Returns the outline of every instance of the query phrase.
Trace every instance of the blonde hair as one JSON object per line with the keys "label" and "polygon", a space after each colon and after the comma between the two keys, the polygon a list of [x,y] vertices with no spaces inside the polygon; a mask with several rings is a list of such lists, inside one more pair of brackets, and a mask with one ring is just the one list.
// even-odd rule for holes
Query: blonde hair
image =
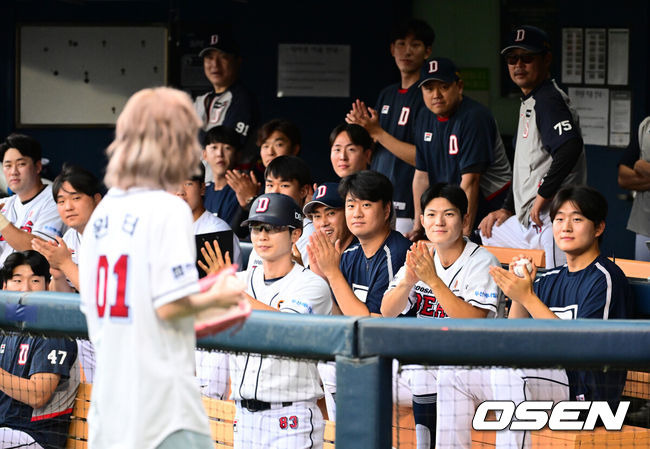
{"label": "blonde hair", "polygon": [[167,190],[174,189],[184,180],[189,178],[199,163],[201,150],[198,140],[198,131],[202,124],[193,107],[190,97],[184,92],[168,87],[142,89],[133,95],[126,104],[116,123],[115,139],[106,150],[109,160],[104,181],[107,186],[125,189],[137,187],[161,188]]}

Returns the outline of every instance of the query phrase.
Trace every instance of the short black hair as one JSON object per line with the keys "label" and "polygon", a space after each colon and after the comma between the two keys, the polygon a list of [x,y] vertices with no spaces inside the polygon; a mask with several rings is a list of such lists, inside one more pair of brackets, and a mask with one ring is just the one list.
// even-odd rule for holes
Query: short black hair
{"label": "short black hair", "polygon": [[334,143],[334,142],[340,133],[346,132],[354,145],[360,145],[365,150],[367,149],[374,150],[374,143],[370,135],[366,129],[359,125],[345,123],[341,123],[334,128],[330,134],[329,139],[330,148]]}
{"label": "short black hair", "polygon": [[205,181],[205,167],[202,162],[199,162],[199,163],[196,168],[196,170],[192,174],[189,179],[192,181],[204,183]]}
{"label": "short black hair", "polygon": [[264,177],[265,179],[271,176],[288,181],[297,180],[300,186],[311,185],[312,181],[311,173],[308,164],[303,160],[297,156],[283,155],[273,159],[265,169]]}
{"label": "short black hair", "polygon": [[203,140],[203,146],[205,147],[211,144],[221,143],[229,145],[235,149],[237,153],[241,148],[240,135],[232,128],[225,126],[217,126],[208,130],[205,134]]}
{"label": "short black hair", "polygon": [[61,172],[54,180],[52,186],[52,194],[55,202],[56,202],[59,191],[62,187],[63,183],[68,182],[76,191],[92,197],[96,194],[103,194],[103,189],[99,179],[90,172],[82,167],[65,163]]}
{"label": "short black hair", "polygon": [[283,133],[290,141],[292,146],[299,145],[301,144],[301,134],[299,128],[293,123],[285,119],[274,119],[264,124],[259,128],[256,145],[260,146],[276,131]]}
{"label": "short black hair", "polygon": [[350,175],[341,180],[339,185],[338,192],[345,202],[348,193],[355,198],[373,202],[381,201],[383,205],[390,205],[390,212],[389,221],[392,217],[394,212],[392,203],[393,193],[393,186],[390,180],[384,175],[378,172],[371,170],[364,170]]}
{"label": "short black hair", "polygon": [[463,217],[467,214],[468,206],[468,200],[465,192],[460,186],[446,183],[438,183],[427,188],[420,198],[421,209],[423,214],[427,205],[435,198],[442,198],[446,199],[459,210],[462,217]]}
{"label": "short black hair", "polygon": [[22,156],[30,157],[34,163],[41,161],[42,155],[42,149],[40,143],[35,139],[29,136],[23,134],[11,133],[0,146],[0,160],[4,161],[4,157],[7,150],[14,148],[19,151]]}
{"label": "short black hair", "polygon": [[552,201],[550,208],[550,214],[551,220],[554,220],[558,211],[563,204],[568,201],[577,206],[583,216],[593,222],[595,226],[605,222],[608,210],[608,205],[604,196],[597,190],[591,187],[584,185],[572,185],[561,188],[556,194]]}
{"label": "short black hair", "polygon": [[426,22],[422,20],[413,18],[398,22],[392,29],[390,37],[392,43],[399,39],[404,39],[409,35],[413,35],[418,40],[422,41],[426,47],[431,47],[435,40],[435,33],[432,27]]}
{"label": "short black hair", "polygon": [[15,268],[22,265],[29,265],[36,276],[45,276],[46,286],[49,282],[50,278],[50,266],[46,258],[38,252],[34,250],[28,250],[24,251],[11,253],[6,259],[3,267],[0,271],[0,277],[3,284],[11,279]]}

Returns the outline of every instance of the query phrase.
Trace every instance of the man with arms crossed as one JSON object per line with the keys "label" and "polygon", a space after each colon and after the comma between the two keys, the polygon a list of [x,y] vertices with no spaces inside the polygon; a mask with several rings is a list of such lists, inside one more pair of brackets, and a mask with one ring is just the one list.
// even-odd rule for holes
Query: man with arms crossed
{"label": "man with arms crossed", "polygon": [[[566,253],[567,264],[561,268],[549,271],[536,279],[536,267],[530,273],[523,267],[523,278],[514,274],[514,263],[520,258],[515,258],[508,271],[496,266],[490,268],[490,274],[506,296],[513,300],[508,318],[561,319],[625,319],[631,309],[631,298],[627,279],[618,266],[599,253],[599,240],[604,232],[607,207],[606,199],[597,190],[584,186],[566,186],[556,193],[550,208],[553,234],[558,247]],[[437,449],[469,448],[471,444],[471,428],[475,407],[484,400],[505,400],[519,404],[525,400],[558,402],[564,400],[609,401],[614,407],[620,398],[626,379],[626,371],[567,371],[560,369],[520,369],[500,368],[467,370],[449,367],[438,372],[438,418]],[[531,448],[530,432],[505,430],[497,432],[496,447]]]}
{"label": "man with arms crossed", "polygon": [[564,265],[565,255],[555,246],[548,210],[553,197],[562,185],[586,184],[586,161],[577,113],[570,105],[569,99],[550,77],[551,56],[549,39],[545,31],[531,26],[519,26],[512,31],[508,45],[501,52],[505,57],[511,79],[521,90],[523,95],[520,110],[515,149],[512,186],[502,208],[487,215],[479,224],[483,245],[533,249],[544,249],[546,254],[546,268]]}

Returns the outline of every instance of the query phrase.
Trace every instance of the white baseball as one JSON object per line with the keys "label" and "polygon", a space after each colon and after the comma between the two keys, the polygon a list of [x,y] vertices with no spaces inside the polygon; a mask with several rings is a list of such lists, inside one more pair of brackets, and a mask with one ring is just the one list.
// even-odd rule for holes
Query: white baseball
{"label": "white baseball", "polygon": [[530,261],[526,259],[520,259],[515,262],[513,270],[515,275],[519,277],[524,278],[525,276],[523,270],[524,266],[526,268],[529,274],[531,273],[533,269],[532,265]]}

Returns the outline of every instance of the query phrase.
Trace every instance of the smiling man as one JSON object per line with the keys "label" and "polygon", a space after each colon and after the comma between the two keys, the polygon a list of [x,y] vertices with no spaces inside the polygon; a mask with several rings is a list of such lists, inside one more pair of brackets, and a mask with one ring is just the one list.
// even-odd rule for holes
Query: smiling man
{"label": "smiling man", "polygon": [[1,266],[9,254],[15,251],[23,251],[31,249],[31,242],[37,235],[49,241],[62,236],[64,226],[57,210],[57,206],[53,199],[51,187],[43,184],[40,178],[41,167],[41,147],[38,141],[28,136],[19,134],[11,134],[0,146],[0,156],[2,160],[4,174],[9,187],[15,194],[9,198],[5,199],[0,211],[0,262]]}
{"label": "smiling man", "polygon": [[[474,228],[474,223],[490,212],[497,209],[502,204],[511,179],[511,170],[494,116],[486,107],[463,94],[464,84],[454,63],[446,58],[437,57],[429,60],[423,65],[419,85],[427,111],[420,113],[415,124],[416,168],[412,186],[414,198],[419,199],[424,191],[431,185],[442,182],[460,185],[468,199],[468,220],[463,229],[464,235],[469,235]],[[422,233],[422,222],[416,221],[413,228],[418,234]],[[416,218],[422,214],[420,206],[416,201],[415,208]]]}
{"label": "smiling man", "polygon": [[227,33],[220,32],[209,35],[205,40],[204,47],[198,55],[203,59],[204,72],[206,77],[212,86],[214,90],[196,98],[194,105],[195,110],[204,123],[203,131],[207,131],[213,127],[221,125],[233,128],[240,135],[242,146],[246,143],[249,136],[253,134],[259,116],[257,102],[251,93],[237,81],[242,61],[239,50],[239,44]]}
{"label": "smiling man", "polygon": [[502,51],[511,79],[521,90],[522,94],[515,148],[515,154],[512,186],[502,207],[486,216],[480,224],[481,237],[485,245],[546,250],[546,267],[562,266],[565,261],[564,253],[554,243],[548,207],[556,193],[564,185],[577,185],[586,183],[586,160],[577,112],[570,105],[569,98],[550,77],[551,49],[547,32],[529,25],[513,28],[507,45]]}

